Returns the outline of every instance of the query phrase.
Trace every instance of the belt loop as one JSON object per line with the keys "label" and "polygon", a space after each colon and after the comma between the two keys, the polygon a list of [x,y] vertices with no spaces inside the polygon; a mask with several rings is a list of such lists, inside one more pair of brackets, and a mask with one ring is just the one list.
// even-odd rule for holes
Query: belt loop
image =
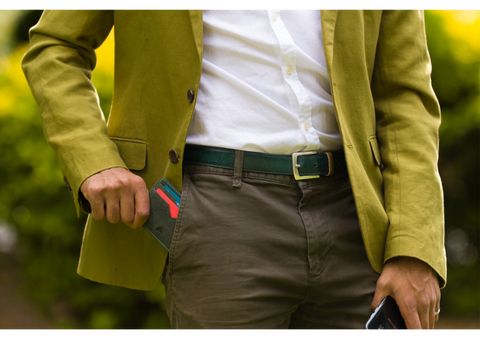
{"label": "belt loop", "polygon": [[233,176],[233,182],[232,186],[235,188],[240,188],[241,186],[242,180],[243,162],[244,156],[244,152],[242,151],[236,150],[235,153],[234,171]]}

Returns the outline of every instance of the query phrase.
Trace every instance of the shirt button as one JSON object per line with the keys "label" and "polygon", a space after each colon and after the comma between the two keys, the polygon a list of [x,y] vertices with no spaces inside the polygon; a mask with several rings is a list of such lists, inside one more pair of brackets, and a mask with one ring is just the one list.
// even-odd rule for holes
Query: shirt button
{"label": "shirt button", "polygon": [[309,124],[308,123],[304,123],[303,126],[305,130],[308,130],[309,128]]}
{"label": "shirt button", "polygon": [[277,20],[278,17],[276,13],[273,13],[272,17],[274,21]]}
{"label": "shirt button", "polygon": [[187,98],[190,103],[193,103],[195,96],[195,94],[193,90],[191,89],[190,88],[187,92]]}
{"label": "shirt button", "polygon": [[177,163],[179,159],[179,157],[178,152],[174,150],[170,150],[169,153],[169,158],[172,163]]}
{"label": "shirt button", "polygon": [[290,75],[293,71],[294,70],[290,67],[289,66],[286,70],[286,73]]}

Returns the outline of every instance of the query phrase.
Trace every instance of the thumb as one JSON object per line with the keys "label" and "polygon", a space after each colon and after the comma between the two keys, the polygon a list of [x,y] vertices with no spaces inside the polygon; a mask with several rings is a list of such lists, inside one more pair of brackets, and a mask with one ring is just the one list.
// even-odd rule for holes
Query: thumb
{"label": "thumb", "polygon": [[371,306],[372,311],[376,309],[380,304],[383,300],[385,298],[390,294],[385,290],[386,289],[381,288],[377,285],[374,296],[372,301]]}

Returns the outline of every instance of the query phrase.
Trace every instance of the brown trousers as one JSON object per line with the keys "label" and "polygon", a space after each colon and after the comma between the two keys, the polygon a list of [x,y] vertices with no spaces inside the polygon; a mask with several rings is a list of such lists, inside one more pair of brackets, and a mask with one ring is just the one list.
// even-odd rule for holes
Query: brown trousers
{"label": "brown trousers", "polygon": [[166,306],[172,328],[248,328],[252,329],[313,328],[363,328],[371,313],[370,305],[378,277],[369,264],[362,240],[348,174],[338,174],[317,179],[297,181],[291,176],[243,172],[240,184],[237,171],[203,166],[185,166],[184,181],[181,204],[163,281],[166,288]]}

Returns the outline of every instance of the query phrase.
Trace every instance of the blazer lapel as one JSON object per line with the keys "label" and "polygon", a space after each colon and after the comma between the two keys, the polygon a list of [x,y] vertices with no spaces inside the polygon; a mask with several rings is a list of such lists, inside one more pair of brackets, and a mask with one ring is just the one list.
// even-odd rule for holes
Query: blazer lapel
{"label": "blazer lapel", "polygon": [[203,12],[200,10],[189,10],[189,14],[191,19],[191,23],[195,41],[200,60],[203,58]]}
{"label": "blazer lapel", "polygon": [[334,43],[334,36],[338,11],[339,10],[322,10],[321,13],[322,31],[324,48],[325,54],[325,58],[329,75],[332,76],[333,65]]}

